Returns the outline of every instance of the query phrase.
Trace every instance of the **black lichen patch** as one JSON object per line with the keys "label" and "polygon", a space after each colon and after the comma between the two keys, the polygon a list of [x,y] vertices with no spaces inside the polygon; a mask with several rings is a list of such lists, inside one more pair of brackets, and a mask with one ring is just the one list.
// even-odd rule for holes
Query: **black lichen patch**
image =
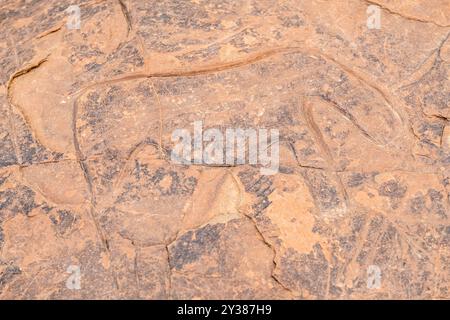
{"label": "black lichen patch", "polygon": [[208,31],[218,27],[218,26],[210,21],[208,13],[203,6],[191,2],[183,1],[163,1],[151,4],[151,5],[142,3],[138,10],[144,14],[137,23],[141,26],[153,31],[154,28],[166,26],[170,26],[176,30],[183,29],[181,30],[191,29]]}
{"label": "black lichen patch", "polygon": [[352,173],[349,178],[347,182],[347,186],[352,188],[357,187],[363,184],[367,177],[364,174],[360,173]]}
{"label": "black lichen patch", "polygon": [[314,170],[307,170],[305,177],[311,192],[315,200],[323,210],[333,209],[339,206],[343,202],[337,190],[337,187],[333,181],[326,173],[320,171]]}
{"label": "black lichen patch", "polygon": [[4,235],[2,226],[0,224],[0,249],[2,248],[4,241]]}
{"label": "black lichen patch", "polygon": [[364,265],[367,261],[369,254],[373,249],[375,243],[379,237],[385,224],[385,219],[381,216],[374,216],[370,221],[367,226],[368,230],[367,236],[363,243],[362,247],[356,258],[356,260],[360,265]]}
{"label": "black lichen patch", "polygon": [[4,184],[7,179],[9,178],[9,174],[3,174],[5,175],[1,175],[0,178],[0,186]]}
{"label": "black lichen patch", "polygon": [[93,179],[93,183],[95,186],[96,191],[99,195],[104,194],[111,191],[113,187],[114,182],[121,171],[125,162],[118,150],[107,147],[101,155],[101,158],[96,158],[89,161],[89,169],[92,173]]}
{"label": "black lichen patch", "polygon": [[47,214],[55,208],[51,206],[50,206],[46,203],[45,202],[40,205],[40,209],[41,209]]}
{"label": "black lichen patch", "polygon": [[85,59],[89,59],[104,55],[104,51],[103,53],[100,49],[93,47],[89,47],[88,45],[82,44],[84,45],[75,45],[71,48],[73,48],[72,52],[73,52],[69,58],[70,63],[75,63],[81,61]]}
{"label": "black lichen patch", "polygon": [[282,22],[282,26],[286,27],[287,28],[293,28],[293,27],[297,28],[304,25],[304,19],[295,14],[296,15],[288,16],[284,16],[277,18],[280,19]]}
{"label": "black lichen patch", "polygon": [[324,297],[327,285],[327,275],[329,266],[324,254],[322,248],[319,244],[315,244],[313,250],[308,254],[301,254],[290,248],[282,258],[281,268],[281,279],[285,285],[297,291],[301,291],[306,290],[312,295],[318,298]]}
{"label": "black lichen patch", "polygon": [[276,113],[277,125],[279,125],[294,126],[299,124],[299,122],[294,116],[296,111],[295,108],[297,107],[295,103],[296,102],[291,102],[291,103],[280,106]]}
{"label": "black lichen patch", "polygon": [[58,234],[62,235],[66,235],[73,227],[76,221],[76,217],[75,214],[69,211],[65,210],[57,210],[56,213],[50,213],[49,217],[56,229]]}
{"label": "black lichen patch", "polygon": [[343,253],[348,254],[350,254],[353,249],[354,249],[356,241],[356,237],[353,235],[350,236],[339,236],[338,239],[337,237],[340,250],[343,250]]}
{"label": "black lichen patch", "polygon": [[142,163],[136,159],[134,168],[131,174],[131,182],[127,182],[124,186],[125,190],[118,198],[116,202],[121,202],[132,199],[137,201],[140,197],[139,196],[144,189],[145,192],[160,196],[187,196],[192,195],[197,184],[197,179],[193,176],[186,176],[183,172],[170,169],[171,168],[157,168],[156,170],[149,168],[148,164]]}
{"label": "black lichen patch", "polygon": [[[193,89],[201,88],[208,84],[208,77],[196,78],[196,81],[193,83],[191,79],[183,77],[179,77],[168,80],[166,79],[159,80],[155,85],[156,93],[160,96],[166,96],[170,97],[176,95],[191,94]],[[236,105],[236,107],[240,106],[240,102],[234,103],[234,101],[231,105],[232,107]]]}
{"label": "black lichen patch", "polygon": [[[35,202],[35,192],[29,188],[25,186],[17,186],[17,187],[4,190],[0,192],[0,213],[6,213],[8,211],[14,215],[20,213],[27,215],[37,206]],[[0,214],[0,220],[4,218],[2,214]]]}
{"label": "black lichen patch", "polygon": [[391,198],[392,199],[400,199],[404,197],[406,193],[407,189],[407,187],[400,184],[400,182],[396,180],[391,180],[382,184],[378,190],[379,194],[379,195]]}
{"label": "black lichen patch", "polygon": [[84,69],[89,72],[94,72],[94,73],[99,71],[102,65],[95,62],[91,62],[84,65]]}
{"label": "black lichen patch", "polygon": [[398,257],[394,254],[398,248],[398,240],[400,236],[396,228],[391,224],[387,226],[387,227],[381,235],[380,233],[376,242],[377,246],[375,252],[376,252],[373,263],[380,266],[385,265],[396,265],[395,261]]}
{"label": "black lichen patch", "polygon": [[109,59],[118,57],[122,60],[121,67],[123,67],[126,65],[131,65],[136,67],[140,67],[144,65],[144,59],[136,45],[130,42],[131,43],[122,43],[118,48],[117,52],[112,55]]}
{"label": "black lichen patch", "polygon": [[221,47],[217,44],[209,46],[207,48],[193,51],[176,57],[180,59],[180,60],[184,60],[190,62],[194,61],[194,60],[211,58],[219,53]]}
{"label": "black lichen patch", "polygon": [[306,147],[299,150],[299,151],[302,156],[307,157],[311,155],[313,155],[317,152],[312,148],[310,147]]}
{"label": "black lichen patch", "polygon": [[[57,160],[62,158],[63,154],[55,152],[52,152],[47,149],[38,142],[33,135],[27,123],[23,117],[17,113],[13,113],[12,120],[16,129],[16,134],[14,138],[16,146],[16,151],[14,149],[8,152],[18,152],[17,153],[22,165],[28,165],[45,161],[50,160]],[[0,149],[4,149],[1,145],[2,142],[0,140]],[[1,159],[2,155],[0,155],[0,168],[1,166]],[[18,165],[19,160],[17,160]]]}
{"label": "black lichen patch", "polygon": [[[150,178],[151,185],[155,185],[160,191],[162,195],[191,195],[193,192],[197,183],[197,179],[194,177],[184,177],[184,175],[172,170],[167,170],[164,168],[158,168],[155,172]],[[164,187],[162,181],[168,177],[170,181],[170,186]]]}
{"label": "black lichen patch", "polygon": [[239,177],[244,186],[246,192],[252,193],[256,195],[257,199],[256,203],[252,206],[254,213],[255,218],[259,218],[263,212],[271,203],[269,199],[269,195],[274,191],[273,183],[270,176],[262,175],[259,174],[259,171],[251,170],[243,171],[238,174]]}
{"label": "black lichen patch", "polygon": [[353,235],[354,234],[360,233],[362,231],[363,227],[366,222],[367,217],[365,215],[361,214],[360,215],[356,215],[356,216],[352,218],[351,227]]}
{"label": "black lichen patch", "polygon": [[422,213],[426,208],[426,201],[424,196],[422,195],[418,195],[410,200],[410,211],[415,214]]}
{"label": "black lichen patch", "polygon": [[209,224],[204,227],[197,230],[187,232],[179,238],[174,246],[170,251],[170,267],[178,270],[182,269],[184,265],[195,262],[203,255],[207,255],[217,248],[220,240],[220,234],[224,227],[224,224],[209,225]]}
{"label": "black lichen patch", "polygon": [[122,104],[124,101],[125,94],[121,88],[117,86],[112,86],[102,96],[97,92],[92,92],[88,93],[86,102],[84,105],[84,111],[81,118],[87,123],[83,126],[76,129],[81,133],[87,126],[95,134],[103,135],[108,129],[108,120],[112,119],[116,119],[121,117],[120,111],[115,108],[111,108],[111,105]]}
{"label": "black lichen patch", "polygon": [[420,79],[409,86],[404,88],[405,102],[415,108],[420,107],[428,110],[424,110],[426,114],[430,113],[434,115],[443,116],[448,112],[448,102],[450,99],[448,68],[445,61],[444,61],[438,57],[430,70]]}
{"label": "black lichen patch", "polygon": [[[124,118],[124,113],[132,114],[136,114],[136,100],[141,98],[142,91],[137,95],[130,95],[124,87],[120,85],[113,85],[103,90],[90,91],[83,96],[79,102],[79,118],[81,121],[77,122],[77,128],[78,136],[86,135],[86,132],[90,132],[88,140],[90,145],[89,150],[85,149],[86,154],[92,153],[101,154],[109,151],[108,157],[114,157],[119,151],[114,148],[115,143],[114,138],[117,127],[121,125]],[[142,90],[142,83],[132,90]]]}
{"label": "black lichen patch", "polygon": [[445,204],[444,200],[444,196],[443,193],[437,190],[433,189],[429,189],[427,194],[430,200],[431,204],[431,213],[433,213],[441,217],[442,218],[447,218],[448,208]]}
{"label": "black lichen patch", "polygon": [[46,161],[50,159],[54,160],[58,160],[62,158],[63,154],[55,152],[50,152],[47,150],[34,139],[30,131],[28,129],[22,133],[25,133],[18,139],[19,145],[20,155],[22,160],[21,164],[26,165]]}
{"label": "black lichen patch", "polygon": [[12,281],[13,278],[17,275],[21,274],[21,272],[20,268],[14,265],[10,264],[6,265],[0,261],[0,293],[1,293],[3,289],[8,283]]}
{"label": "black lichen patch", "polygon": [[340,203],[340,200],[337,194],[337,191],[335,187],[327,184],[325,183],[321,183],[323,184],[320,184],[318,193],[319,197],[321,203],[325,209],[333,208],[337,207]]}
{"label": "black lichen patch", "polygon": [[[1,56],[0,63],[0,85],[3,85],[7,83],[11,74],[15,73],[15,63],[14,56],[12,48],[2,48],[4,49],[0,49],[0,58]],[[7,42],[9,41],[6,39],[1,39],[2,41]]]}
{"label": "black lichen patch", "polygon": [[0,127],[0,151],[1,149],[0,156],[0,168],[10,166],[18,163],[14,148],[13,142],[9,133]]}
{"label": "black lichen patch", "polygon": [[447,247],[450,247],[450,226],[440,226],[438,229],[438,230],[441,235],[441,244]]}
{"label": "black lichen patch", "polygon": [[419,127],[417,130],[417,134],[419,134],[423,140],[427,140],[428,142],[432,143],[432,141],[439,141],[444,129],[444,124],[439,122],[432,122],[428,120],[423,121],[425,122],[420,123]]}
{"label": "black lichen patch", "polygon": [[6,97],[0,94],[0,157],[0,168],[5,167],[12,165],[17,164],[17,160],[16,153],[14,146],[14,137],[11,135],[10,130],[8,123],[10,114],[5,106],[7,105]]}

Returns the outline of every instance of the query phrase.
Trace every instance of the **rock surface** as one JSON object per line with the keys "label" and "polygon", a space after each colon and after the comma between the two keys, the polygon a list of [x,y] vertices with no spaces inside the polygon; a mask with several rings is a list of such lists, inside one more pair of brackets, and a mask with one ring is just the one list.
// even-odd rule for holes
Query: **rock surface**
{"label": "rock surface", "polygon": [[[81,15],[80,29],[68,29],[68,8],[73,1],[0,1],[0,299],[361,299],[450,299],[450,225],[449,221],[450,159],[450,0],[249,1],[177,0],[149,1],[77,1]],[[205,128],[272,128],[280,131],[280,166],[277,175],[261,175],[258,166],[247,164],[233,166],[179,165],[171,162],[172,132],[180,128],[191,130],[193,121],[202,121]],[[367,27],[368,6],[377,6],[381,12],[380,29]],[[67,284],[77,267],[81,278],[77,289]]]}

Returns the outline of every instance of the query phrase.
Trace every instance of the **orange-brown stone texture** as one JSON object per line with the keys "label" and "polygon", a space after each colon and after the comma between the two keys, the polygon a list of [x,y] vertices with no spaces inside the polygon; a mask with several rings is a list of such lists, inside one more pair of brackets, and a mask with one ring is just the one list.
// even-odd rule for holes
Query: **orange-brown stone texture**
{"label": "orange-brown stone texture", "polygon": [[[450,299],[450,200],[450,0],[237,0],[165,0],[151,1],[129,0],[83,1],[1,0],[0,9],[0,299]],[[279,130],[279,170],[274,175],[262,175],[258,164],[210,165],[203,163],[178,165],[170,159],[174,146],[172,134],[177,128],[192,131],[194,121],[202,121],[204,128],[262,128]],[[80,10],[66,10],[73,4]]]}

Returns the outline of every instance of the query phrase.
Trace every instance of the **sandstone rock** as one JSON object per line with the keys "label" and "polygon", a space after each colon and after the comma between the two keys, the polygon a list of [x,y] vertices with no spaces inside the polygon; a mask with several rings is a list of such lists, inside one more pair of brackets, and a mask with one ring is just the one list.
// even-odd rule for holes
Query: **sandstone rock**
{"label": "sandstone rock", "polygon": [[[133,0],[79,1],[80,28],[71,28],[73,13],[66,11],[72,2],[61,0],[51,2],[2,2],[0,9],[0,299],[214,299],[450,299],[450,139],[450,60],[449,56],[450,4],[447,0],[419,1],[350,0],[316,1],[254,1],[168,0],[152,2]],[[173,132],[181,128],[191,132],[197,120],[207,129],[258,128],[278,130],[280,155],[278,173],[264,176],[258,164],[213,165],[204,163],[180,164],[172,162]],[[373,5],[380,10],[380,29],[367,28],[367,7]]]}

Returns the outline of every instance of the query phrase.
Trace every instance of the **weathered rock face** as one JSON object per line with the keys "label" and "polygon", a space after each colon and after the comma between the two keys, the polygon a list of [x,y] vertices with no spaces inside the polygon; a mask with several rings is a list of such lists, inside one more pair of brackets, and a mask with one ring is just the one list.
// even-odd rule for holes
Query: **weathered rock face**
{"label": "weathered rock face", "polygon": [[[166,299],[294,299],[450,298],[450,244],[449,201],[450,179],[450,2],[446,0],[246,1],[178,0],[156,1],[78,1],[81,28],[71,28],[74,11],[66,12],[72,1],[3,1],[0,9],[0,299],[119,298]],[[204,128],[262,128],[279,130],[279,166],[277,174],[263,175],[258,165],[180,165],[171,160],[172,133],[179,128],[192,132],[195,121],[202,121]],[[379,12],[380,24],[374,29],[366,22]]]}

